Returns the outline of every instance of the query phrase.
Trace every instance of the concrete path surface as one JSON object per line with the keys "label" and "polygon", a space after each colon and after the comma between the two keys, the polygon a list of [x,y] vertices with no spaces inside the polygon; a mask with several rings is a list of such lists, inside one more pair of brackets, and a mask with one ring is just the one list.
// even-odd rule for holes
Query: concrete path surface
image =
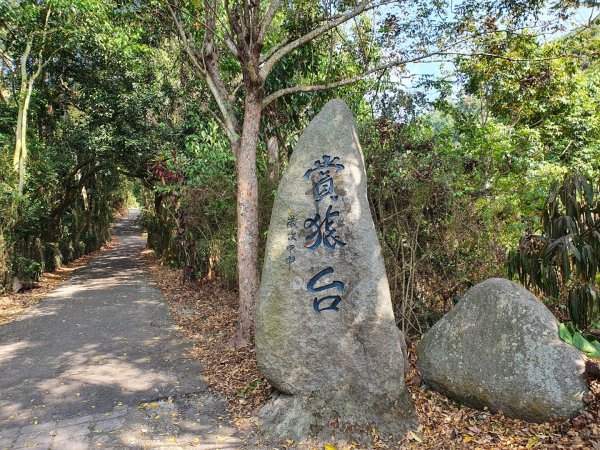
{"label": "concrete path surface", "polygon": [[52,292],[47,298],[11,323],[0,326],[0,449],[39,448],[60,450],[100,448],[108,449],[161,448],[234,449],[242,446],[226,419],[225,403],[213,394],[206,392],[207,385],[201,378],[201,366],[187,356],[191,343],[175,330],[173,321],[161,293],[149,279],[138,256],[145,243],[134,223],[138,211],[132,211],[113,228],[119,244],[95,258],[66,284]]}

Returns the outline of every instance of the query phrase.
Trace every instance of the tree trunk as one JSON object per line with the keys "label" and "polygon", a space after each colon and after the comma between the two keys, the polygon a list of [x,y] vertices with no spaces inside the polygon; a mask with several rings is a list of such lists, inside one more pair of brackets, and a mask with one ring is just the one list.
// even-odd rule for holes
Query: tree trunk
{"label": "tree trunk", "polygon": [[18,110],[17,123],[15,133],[15,148],[13,162],[14,170],[19,173],[18,195],[23,195],[25,169],[24,165],[25,161],[26,143],[26,132],[27,112],[33,86],[33,80],[28,79],[26,65],[31,49],[33,39],[30,37],[27,42],[26,48],[20,58],[21,74],[20,88],[18,98]]}
{"label": "tree trunk", "polygon": [[256,158],[263,94],[263,87],[247,87],[243,127],[236,160],[238,193],[237,198],[237,245],[238,251],[237,260],[239,295],[238,327],[235,343],[238,348],[250,343],[253,333],[255,302],[259,287],[258,250],[258,186],[256,170]]}
{"label": "tree trunk", "polygon": [[22,99],[23,98],[20,94],[18,104],[18,112],[16,128],[15,133],[15,147],[13,160],[13,164],[14,170],[18,172],[21,158],[22,138],[22,134],[23,110],[22,106],[23,104]]}
{"label": "tree trunk", "polygon": [[23,195],[25,174],[25,165],[27,148],[26,146],[27,114],[30,94],[27,91],[24,96],[19,96],[18,107],[18,113],[16,131],[15,148],[13,162],[14,169],[18,172],[18,194],[19,196]]}
{"label": "tree trunk", "polygon": [[26,136],[27,130],[27,118],[33,86],[33,79],[30,79],[28,83],[26,94],[23,100],[23,104],[18,106],[23,112],[19,111],[22,118],[21,123],[21,129],[16,132],[20,134],[20,150],[18,163],[19,173],[19,177],[18,192],[19,196],[23,195],[25,179],[25,169],[27,154]]}

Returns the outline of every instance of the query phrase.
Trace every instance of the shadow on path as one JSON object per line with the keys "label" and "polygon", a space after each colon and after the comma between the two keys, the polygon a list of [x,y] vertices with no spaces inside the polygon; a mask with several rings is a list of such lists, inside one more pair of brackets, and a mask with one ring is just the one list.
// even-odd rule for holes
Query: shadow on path
{"label": "shadow on path", "polygon": [[[145,243],[135,222],[138,212],[134,210],[113,227],[118,242],[116,246],[95,258],[66,284],[52,292],[46,299],[13,322],[0,327],[0,448],[19,448],[18,436],[26,434],[23,430],[45,424],[50,428],[60,427],[61,421],[87,417],[90,424],[116,413],[123,421],[117,428],[128,428],[128,407],[139,416],[141,402],[145,402],[168,409],[177,420],[166,425],[164,432],[186,434],[197,442],[207,442],[199,433],[208,433],[211,426],[219,429],[218,419],[224,412],[224,403],[206,393],[207,384],[200,378],[201,369],[198,363],[187,357],[191,343],[177,332],[161,292],[149,280],[138,256]],[[139,432],[148,440],[149,427],[142,424]],[[129,445],[121,440],[122,448],[135,448],[133,441]],[[190,426],[192,422],[205,424],[206,429]],[[57,434],[51,430],[44,434],[57,440]],[[236,448],[222,441],[219,448]],[[84,444],[89,446],[94,440],[90,434]],[[88,432],[93,434],[96,426],[87,425]],[[146,419],[136,416],[133,420],[141,423]],[[186,411],[195,417],[181,417]],[[189,430],[181,429],[186,422]],[[208,402],[211,408],[203,408]]]}

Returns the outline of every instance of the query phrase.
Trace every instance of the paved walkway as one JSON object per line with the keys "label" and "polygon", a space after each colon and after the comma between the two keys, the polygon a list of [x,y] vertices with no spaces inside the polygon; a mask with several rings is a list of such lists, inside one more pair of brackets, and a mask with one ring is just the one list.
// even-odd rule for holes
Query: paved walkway
{"label": "paved walkway", "polygon": [[160,448],[234,449],[242,446],[225,420],[225,403],[207,391],[198,363],[186,357],[191,343],[177,332],[161,293],[148,278],[142,264],[137,258],[145,243],[133,222],[138,211],[133,211],[113,228],[119,244],[92,260],[89,266],[81,270],[67,283],[53,292],[41,303],[11,323],[0,326],[0,449],[39,448],[62,450],[100,448],[107,449]]}

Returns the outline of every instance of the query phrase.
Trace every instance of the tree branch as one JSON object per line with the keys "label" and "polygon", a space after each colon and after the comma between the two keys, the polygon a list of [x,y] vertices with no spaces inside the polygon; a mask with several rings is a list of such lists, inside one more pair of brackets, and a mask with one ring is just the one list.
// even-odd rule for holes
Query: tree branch
{"label": "tree branch", "polygon": [[[216,6],[216,2],[205,1],[204,3],[206,11],[210,11],[211,17],[211,24],[209,25],[201,20],[198,16],[194,15],[190,16],[194,18],[205,25],[205,27],[210,28],[210,32],[213,38],[216,37],[222,39],[225,45],[228,49],[234,56],[234,57],[238,58],[238,50],[233,41],[233,36],[228,31],[225,23],[221,20],[219,18]],[[216,22],[218,21],[221,28],[224,32],[224,36],[221,38],[216,32]]]}
{"label": "tree branch", "polygon": [[[591,55],[592,56],[596,56],[599,52],[583,55],[571,54],[567,54],[538,58],[518,58],[490,53],[480,52],[447,52],[442,51],[433,53],[428,56],[453,56],[476,57],[480,57],[496,59],[500,59],[512,62],[539,62],[548,61],[566,58],[581,59]],[[414,62],[413,60],[408,62]]]}
{"label": "tree branch", "polygon": [[5,67],[12,70],[14,68],[12,59],[1,49],[0,50],[0,60],[1,58]]}
{"label": "tree branch", "polygon": [[296,39],[281,46],[273,49],[262,58],[263,65],[261,70],[261,74],[264,80],[279,60],[286,55],[297,48],[311,41],[364,12],[392,2],[392,0],[385,0],[375,3],[371,0],[363,0],[356,8],[344,14],[339,15],[323,24],[323,25]]}
{"label": "tree branch", "polygon": [[38,67],[36,71],[32,75],[32,82],[38,77],[42,70],[50,60],[50,56],[47,61],[43,62],[43,53],[45,49],[46,41],[48,30],[48,24],[51,13],[51,6],[48,7],[45,18],[44,26],[41,45],[38,55]]}
{"label": "tree branch", "polygon": [[[264,109],[271,103],[281,97],[287,95],[302,92],[314,92],[336,88],[351,84],[361,80],[372,74],[395,67],[402,66],[410,63],[425,62],[433,62],[433,61],[423,61],[434,56],[454,56],[481,57],[501,59],[513,62],[530,62],[554,60],[567,57],[574,58],[578,58],[581,56],[573,55],[565,55],[542,58],[513,58],[501,55],[477,52],[473,53],[463,52],[434,52],[408,59],[396,60],[368,70],[358,75],[346,79],[333,82],[314,85],[295,86],[281,89],[272,93],[265,98],[262,104],[262,109]],[[434,61],[437,62],[442,62],[447,61],[447,58]]]}
{"label": "tree branch", "polygon": [[136,172],[130,172],[124,169],[117,167],[116,169],[117,173],[124,175],[131,178],[136,178],[140,180],[144,185],[147,189],[152,189],[153,185],[153,181],[159,181],[154,177],[148,173]]}
{"label": "tree branch", "polygon": [[233,111],[233,106],[229,101],[229,97],[225,88],[225,86],[216,68],[209,65],[208,68],[208,76],[206,77],[206,81],[223,117],[224,127],[230,142],[233,143],[237,141],[239,137],[239,127]]}
{"label": "tree branch", "polygon": [[[236,141],[238,127],[225,85],[222,80],[215,62],[215,53],[213,37],[214,37],[214,30],[211,31],[207,25],[203,46],[202,63],[198,58],[192,46],[181,21],[170,3],[166,1],[166,5],[176,26],[179,35],[183,43],[184,49],[192,64],[197,70],[198,74],[206,81],[210,91],[217,104],[223,120],[221,121],[231,142]],[[208,14],[215,15],[214,9]]]}
{"label": "tree branch", "polygon": [[[217,21],[216,0],[204,0],[206,14],[210,15],[206,18],[207,28],[204,34],[204,39],[202,47],[202,52],[203,64],[206,71],[205,79],[222,115],[226,133],[229,139],[232,144],[238,140],[238,133],[239,127],[234,112],[232,103],[229,99],[228,92],[218,67],[219,59],[219,53],[214,41],[215,35],[214,27]],[[215,4],[210,6],[211,1]]]}
{"label": "tree branch", "polygon": [[192,48],[187,35],[179,18],[171,6],[169,2],[166,2],[167,7],[176,26],[179,35],[182,40],[183,45],[184,49],[190,60],[192,64],[204,79],[206,75],[206,71],[198,59],[195,53]]}
{"label": "tree branch", "polygon": [[96,158],[92,156],[92,158],[87,159],[77,164],[76,165],[63,179],[63,183],[67,183],[73,179],[79,170],[80,170],[84,167],[95,162]]}
{"label": "tree branch", "polygon": [[227,130],[227,126],[226,125],[216,113],[202,102],[199,105],[201,109],[202,110],[211,116],[217,123],[217,124],[225,130]]}
{"label": "tree branch", "polygon": [[[206,23],[207,22],[197,15],[190,12],[184,8],[177,7],[178,11],[184,14],[190,18],[197,21],[199,23],[212,33],[214,37],[215,36],[222,40],[225,45],[233,55],[237,56],[237,50],[225,25],[220,19],[219,24],[225,32],[223,36],[218,35],[215,30],[216,30],[216,24],[210,25]],[[218,16],[214,5],[210,5],[205,2],[205,8],[211,12],[216,18],[218,21]],[[171,10],[174,5],[169,3],[168,1],[163,2],[166,4],[172,14]]]}
{"label": "tree branch", "polygon": [[24,87],[22,87],[26,85],[28,79],[27,72],[27,60],[31,51],[33,40],[33,36],[30,36],[26,44],[26,47],[23,54],[21,56],[20,60],[21,82],[21,91],[20,95],[23,95],[24,91]]}
{"label": "tree branch", "polygon": [[60,200],[59,204],[52,209],[50,213],[51,217],[56,217],[62,213],[81,192],[82,189],[89,178],[94,175],[98,172],[104,169],[111,167],[111,163],[105,163],[94,167],[80,178],[75,186],[65,186],[65,193],[64,197]]}
{"label": "tree branch", "polygon": [[295,86],[281,89],[267,96],[262,103],[262,109],[266,108],[270,103],[285,95],[301,92],[313,92],[337,88],[357,82],[374,73],[385,70],[390,68],[424,60],[437,54],[438,53],[432,53],[410,59],[396,60],[386,64],[373,68],[362,73],[346,79],[333,82],[316,85]]}
{"label": "tree branch", "polygon": [[263,17],[260,23],[260,28],[257,40],[258,45],[261,46],[263,43],[269,28],[281,4],[281,0],[271,0]]}

